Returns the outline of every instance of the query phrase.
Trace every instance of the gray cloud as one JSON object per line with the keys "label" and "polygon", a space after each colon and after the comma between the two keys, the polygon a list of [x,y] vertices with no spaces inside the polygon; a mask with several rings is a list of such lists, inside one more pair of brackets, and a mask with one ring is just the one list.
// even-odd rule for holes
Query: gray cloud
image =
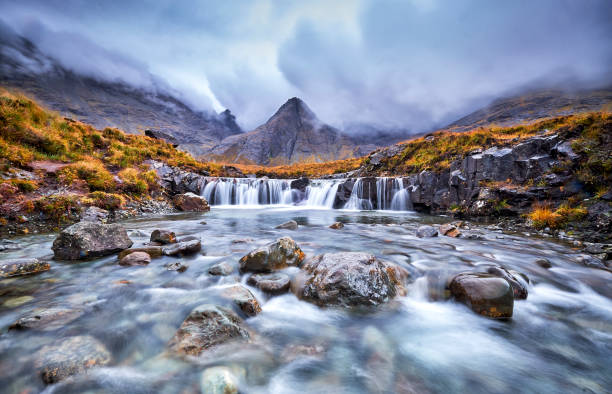
{"label": "gray cloud", "polygon": [[438,0],[377,1],[369,0],[323,1],[228,1],[218,2],[128,1],[85,2],[73,0],[22,0],[17,2],[0,1],[0,16],[15,29],[28,37],[69,68],[104,79],[128,81],[137,86],[151,85],[151,75],[157,75],[185,97],[198,109],[230,108],[244,127],[250,129],[263,122],[289,97],[301,96],[323,120],[338,126],[359,122],[371,123],[420,131],[448,122],[496,97],[531,86],[567,86],[569,80],[578,87],[609,83],[612,75],[612,3],[605,0],[554,0],[498,2],[479,0],[442,1]]}

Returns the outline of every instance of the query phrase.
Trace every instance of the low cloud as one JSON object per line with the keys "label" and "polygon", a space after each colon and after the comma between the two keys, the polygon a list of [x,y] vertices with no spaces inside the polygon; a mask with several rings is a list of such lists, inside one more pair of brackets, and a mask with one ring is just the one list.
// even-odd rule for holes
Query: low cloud
{"label": "low cloud", "polygon": [[530,88],[547,87],[591,87],[605,84],[612,80],[612,3],[605,0],[555,0],[496,2],[473,0],[442,1],[434,0],[385,1],[361,0],[300,2],[296,1],[221,2],[188,4],[165,1],[146,2],[132,0],[98,3],[69,0],[24,0],[0,5],[0,13],[15,30],[25,35],[68,68],[104,79],[126,81],[136,86],[154,86],[164,80],[198,109],[232,109],[244,129],[251,129],[262,123],[290,96],[302,97],[322,120],[338,126],[365,123],[418,132],[448,123],[497,97]]}

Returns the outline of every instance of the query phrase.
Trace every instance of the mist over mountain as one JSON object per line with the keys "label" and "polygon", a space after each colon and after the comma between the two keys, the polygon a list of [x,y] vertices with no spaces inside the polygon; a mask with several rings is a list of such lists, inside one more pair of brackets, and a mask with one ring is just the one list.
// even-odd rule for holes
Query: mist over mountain
{"label": "mist over mountain", "polygon": [[[183,101],[180,94],[171,88],[161,79],[149,73],[139,73],[138,84],[134,78],[124,79],[125,75],[117,70],[117,77],[93,74],[83,70],[74,70],[66,68],[59,60],[44,53],[31,41],[17,34],[7,26],[0,23],[0,84],[5,87],[12,88],[33,96],[50,108],[59,112],[64,116],[78,119],[99,128],[116,127],[131,133],[141,133],[148,129],[153,129],[171,135],[180,143],[193,143],[205,146],[211,146],[228,136],[242,131],[235,121],[234,116],[228,109],[219,114],[197,110]],[[113,55],[109,53],[107,61],[112,61]]]}

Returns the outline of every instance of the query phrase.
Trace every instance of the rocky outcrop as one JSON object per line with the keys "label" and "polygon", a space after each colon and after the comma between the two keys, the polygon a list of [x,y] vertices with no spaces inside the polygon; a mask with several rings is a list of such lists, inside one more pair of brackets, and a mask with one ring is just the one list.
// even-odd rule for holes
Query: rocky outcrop
{"label": "rocky outcrop", "polygon": [[145,130],[145,135],[152,138],[162,140],[166,142],[174,147],[178,147],[179,143],[176,138],[175,138],[171,135],[162,131],[156,130],[149,129]]}
{"label": "rocky outcrop", "polygon": [[16,276],[28,275],[50,270],[50,265],[48,262],[40,261],[34,258],[29,259],[16,259],[0,261],[0,278],[4,278]]}
{"label": "rocky outcrop", "polygon": [[234,341],[247,341],[250,337],[249,332],[239,317],[233,312],[229,310],[215,305],[207,304],[194,308],[181,325],[167,346],[174,352],[181,355],[199,356],[202,352],[213,350],[219,346]]}
{"label": "rocky outcrop", "polygon": [[451,293],[456,300],[469,306],[475,313],[492,318],[499,318],[503,319],[512,317],[514,302],[513,289],[506,279],[490,274],[462,273],[453,278],[449,286]]}
{"label": "rocky outcrop", "polygon": [[270,272],[293,266],[299,266],[303,260],[305,256],[295,241],[288,237],[282,237],[275,242],[252,251],[240,259],[240,272]]}
{"label": "rocky outcrop", "polygon": [[94,338],[90,336],[76,336],[62,340],[59,344],[55,345],[44,346],[35,356],[35,367],[40,371],[42,379],[46,384],[51,384],[62,380],[70,376],[82,373],[92,368],[107,365],[111,360],[111,355],[104,345]]}
{"label": "rocky outcrop", "polygon": [[337,305],[349,307],[378,305],[387,301],[399,294],[403,294],[405,290],[403,284],[408,275],[406,271],[397,265],[379,260],[374,256],[366,253],[352,252],[344,253],[330,253],[317,256],[305,262],[302,267],[302,272],[293,282],[292,289],[299,298],[324,306],[331,305]]}
{"label": "rocky outcrop", "polygon": [[177,209],[182,211],[205,212],[211,210],[207,200],[203,197],[190,192],[176,195],[173,198],[173,202]]}
{"label": "rocky outcrop", "polygon": [[79,222],[63,230],[55,240],[52,247],[56,259],[63,260],[77,260],[98,257],[116,253],[131,247],[133,243],[128,236],[125,228],[118,224],[103,224],[95,222]]}

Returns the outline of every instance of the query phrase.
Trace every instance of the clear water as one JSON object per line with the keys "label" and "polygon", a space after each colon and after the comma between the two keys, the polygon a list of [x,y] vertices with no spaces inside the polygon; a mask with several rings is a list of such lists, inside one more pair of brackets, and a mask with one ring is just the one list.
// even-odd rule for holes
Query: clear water
{"label": "clear water", "polygon": [[[0,280],[0,393],[41,392],[198,393],[201,370],[213,364],[244,368],[246,375],[241,382],[241,393],[311,393],[411,392],[530,393],[607,392],[612,386],[612,273],[588,268],[574,262],[578,252],[552,241],[479,229],[484,240],[443,238],[419,239],[413,235],[418,224],[448,220],[403,212],[366,212],[278,208],[216,207],[207,214],[186,214],[144,218],[124,222],[136,244],[146,243],[153,228],[171,229],[180,236],[195,235],[202,237],[203,253],[180,260],[190,266],[184,274],[165,270],[164,264],[178,260],[170,257],[154,259],[147,267],[121,267],[114,256],[78,263],[52,262],[52,269],[37,276]],[[167,342],[193,307],[208,302],[218,303],[217,288],[246,278],[221,278],[207,275],[208,268],[219,261],[235,262],[248,251],[284,235],[291,235],[308,255],[341,251],[366,251],[405,267],[413,274],[408,294],[368,314],[336,309],[323,309],[301,301],[290,294],[270,298],[251,288],[262,305],[263,312],[245,322],[257,334],[254,343],[227,354],[204,357],[200,363],[187,362],[166,353]],[[511,322],[494,321],[477,316],[466,307],[451,301],[432,301],[430,295],[443,288],[444,279],[454,273],[494,263],[526,273],[531,280],[528,300],[516,302]],[[43,346],[69,336],[90,334],[104,343],[114,356],[111,365],[45,388],[33,365],[33,354]],[[52,307],[83,308],[86,312],[82,317],[55,331],[7,331],[7,327],[24,314],[35,309]],[[54,235],[36,235],[19,238],[22,250],[0,254],[0,258],[49,256]],[[293,218],[301,225],[297,231],[273,230],[274,226]],[[545,270],[533,262],[542,256],[552,261],[553,269]],[[16,307],[7,307],[5,302],[28,295],[32,299]],[[337,220],[347,223],[342,230],[332,230],[326,227]],[[310,355],[300,356],[297,347],[311,348]],[[245,244],[231,241],[253,239]]]}

